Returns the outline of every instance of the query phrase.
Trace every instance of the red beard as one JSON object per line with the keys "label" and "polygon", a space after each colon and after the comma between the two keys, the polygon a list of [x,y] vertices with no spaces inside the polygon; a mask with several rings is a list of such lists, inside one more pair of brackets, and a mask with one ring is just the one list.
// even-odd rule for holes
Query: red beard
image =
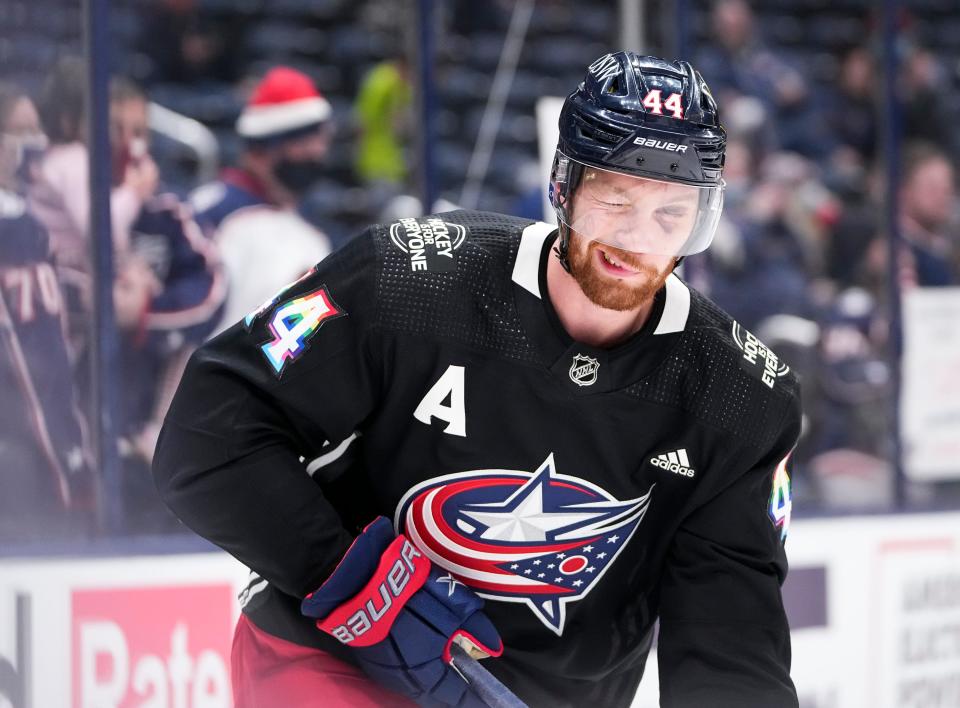
{"label": "red beard", "polygon": [[[586,296],[596,305],[603,308],[618,311],[628,311],[637,309],[649,302],[663,285],[672,271],[670,267],[661,272],[646,264],[639,262],[635,255],[591,240],[585,248],[572,247],[569,252],[570,271]],[[638,272],[627,279],[619,279],[599,271],[596,262],[601,250],[613,257],[621,264]],[[578,239],[574,238],[570,246],[575,246]]]}

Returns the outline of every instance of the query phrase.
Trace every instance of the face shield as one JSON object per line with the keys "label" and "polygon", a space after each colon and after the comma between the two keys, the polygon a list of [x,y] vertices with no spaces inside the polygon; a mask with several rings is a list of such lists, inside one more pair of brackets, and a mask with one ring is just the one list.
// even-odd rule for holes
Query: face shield
{"label": "face shield", "polygon": [[709,246],[717,229],[723,201],[723,185],[697,186],[659,180],[606,170],[584,164],[558,152],[553,181],[559,187],[554,200],[559,221],[588,241],[595,241],[629,252],[677,257],[701,252]]}

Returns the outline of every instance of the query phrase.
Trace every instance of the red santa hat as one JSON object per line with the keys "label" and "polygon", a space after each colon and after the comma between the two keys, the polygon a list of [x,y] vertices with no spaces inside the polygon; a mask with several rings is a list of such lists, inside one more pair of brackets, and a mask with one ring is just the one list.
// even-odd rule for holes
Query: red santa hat
{"label": "red santa hat", "polygon": [[280,66],[270,70],[256,87],[248,103],[244,108],[236,124],[237,133],[242,137],[251,140],[269,140],[313,129],[328,120],[331,114],[331,105],[320,93],[312,81],[306,74],[288,67]]}

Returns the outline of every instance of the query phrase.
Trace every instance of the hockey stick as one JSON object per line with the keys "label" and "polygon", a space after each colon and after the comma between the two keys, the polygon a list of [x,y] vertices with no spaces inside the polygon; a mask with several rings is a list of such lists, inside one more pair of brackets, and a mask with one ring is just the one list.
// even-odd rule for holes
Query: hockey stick
{"label": "hockey stick", "polygon": [[464,678],[474,691],[486,704],[490,708],[527,708],[526,704],[518,698],[502,683],[489,672],[462,647],[455,641],[451,646],[451,665]]}

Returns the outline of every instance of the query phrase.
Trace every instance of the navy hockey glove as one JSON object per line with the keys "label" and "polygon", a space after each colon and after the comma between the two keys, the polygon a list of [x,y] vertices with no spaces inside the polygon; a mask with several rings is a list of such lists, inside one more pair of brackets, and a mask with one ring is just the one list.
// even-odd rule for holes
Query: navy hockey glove
{"label": "navy hockey glove", "polygon": [[319,589],[307,596],[301,604],[302,614],[318,619],[317,626],[351,648],[364,671],[381,685],[413,699],[423,706],[455,706],[459,708],[478,708],[484,704],[450,663],[451,643],[465,644],[474,656],[500,656],[504,648],[495,627],[482,611],[483,601],[463,584],[437,569],[404,535],[396,536],[389,521],[380,516],[357,537],[332,574]]}

